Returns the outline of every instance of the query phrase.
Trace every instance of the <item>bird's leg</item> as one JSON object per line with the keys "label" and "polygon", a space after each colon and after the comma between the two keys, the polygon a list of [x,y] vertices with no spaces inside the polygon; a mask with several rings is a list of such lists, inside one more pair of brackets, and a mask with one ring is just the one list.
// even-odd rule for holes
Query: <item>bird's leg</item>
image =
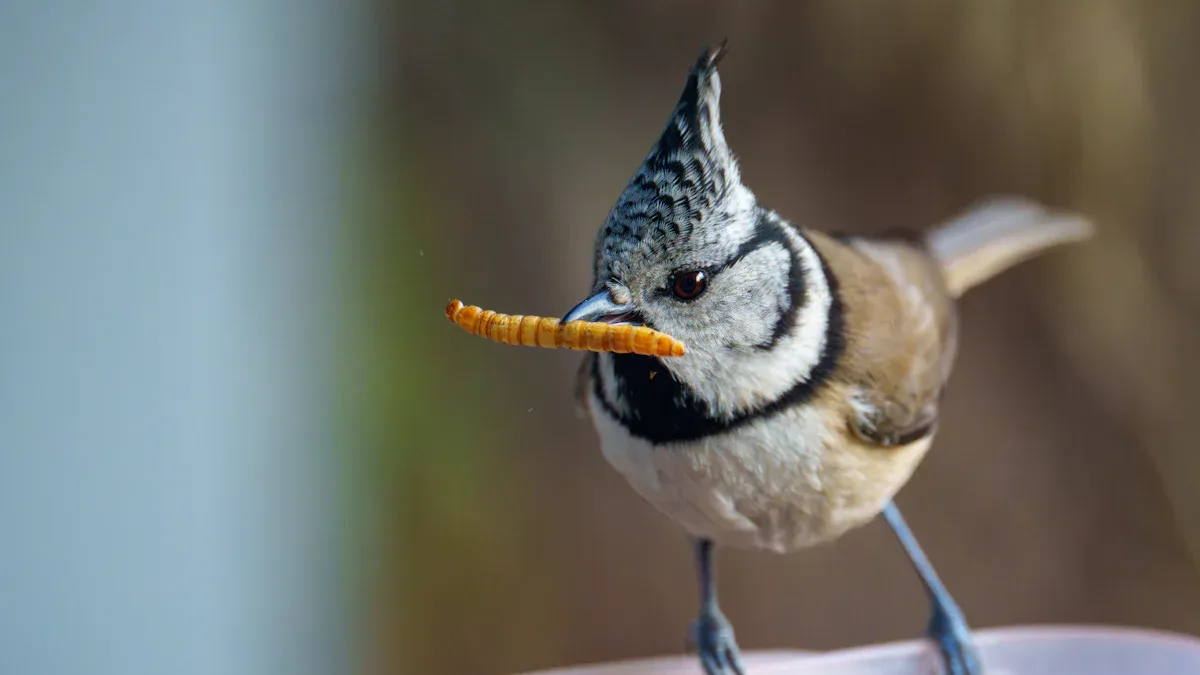
{"label": "bird's leg", "polygon": [[949,675],[983,675],[982,665],[970,634],[970,630],[961,611],[941,582],[933,567],[922,550],[894,502],[889,501],[884,509],[883,514],[911,561],[922,581],[932,604],[932,614],[926,633],[938,645],[944,660],[946,671]]}
{"label": "bird's leg", "polygon": [[712,540],[698,539],[694,543],[701,601],[699,617],[691,624],[690,639],[697,649],[706,675],[744,675],[744,669],[732,627],[720,611],[717,599],[715,571]]}

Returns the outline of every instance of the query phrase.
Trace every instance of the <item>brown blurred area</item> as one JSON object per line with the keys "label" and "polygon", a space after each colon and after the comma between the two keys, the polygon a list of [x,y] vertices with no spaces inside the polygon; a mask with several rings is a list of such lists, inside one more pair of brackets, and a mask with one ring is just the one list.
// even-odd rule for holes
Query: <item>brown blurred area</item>
{"label": "brown blurred area", "polygon": [[[1067,622],[1128,624],[1200,633],[1200,452],[1194,430],[1200,382],[1200,4],[1179,0],[1150,3],[1086,0],[958,3],[953,0],[561,3],[425,0],[378,5],[378,97],[360,163],[357,290],[351,383],[364,444],[362,505],[370,545],[363,648],[370,673],[493,673],[679,652],[698,600],[683,532],[641,500],[603,460],[589,424],[574,414],[571,387],[578,354],[506,348],[467,336],[441,317],[448,297],[508,312],[559,316],[589,290],[594,232],[661,130],[699,48],[730,38],[722,70],[725,133],[759,199],[804,226],[864,232],[930,224],[991,193],[1019,193],[1093,217],[1100,233],[1093,242],[1024,264],[968,295],[962,304],[962,343],[937,443],[897,502],[974,626]],[[744,647],[825,649],[914,637],[924,629],[927,607],[917,581],[885,525],[877,521],[830,546],[790,556],[723,550],[719,556],[722,601]]]}

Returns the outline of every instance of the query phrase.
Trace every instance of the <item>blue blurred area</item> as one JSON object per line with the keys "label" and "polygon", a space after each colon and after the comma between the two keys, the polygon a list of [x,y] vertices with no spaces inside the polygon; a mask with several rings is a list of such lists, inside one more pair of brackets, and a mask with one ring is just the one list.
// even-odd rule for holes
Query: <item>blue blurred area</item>
{"label": "blue blurred area", "polygon": [[13,675],[172,673],[237,674],[346,672],[348,609],[341,566],[344,549],[332,363],[344,157],[355,86],[351,7],[333,0],[169,2],[142,0],[75,2],[6,2],[0,9],[0,462],[0,672]]}

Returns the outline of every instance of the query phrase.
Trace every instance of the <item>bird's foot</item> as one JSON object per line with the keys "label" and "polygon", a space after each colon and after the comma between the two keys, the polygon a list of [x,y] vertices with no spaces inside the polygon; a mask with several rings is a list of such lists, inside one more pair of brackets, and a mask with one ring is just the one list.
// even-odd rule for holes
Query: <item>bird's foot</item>
{"label": "bird's foot", "polygon": [[946,675],[983,675],[983,668],[964,616],[955,608],[948,609],[936,604],[927,631],[928,635],[938,646],[942,656]]}
{"label": "bird's foot", "polygon": [[706,675],[745,675],[745,671],[732,627],[726,618],[717,610],[703,612],[691,625],[689,636],[692,644],[697,650],[701,663]]}

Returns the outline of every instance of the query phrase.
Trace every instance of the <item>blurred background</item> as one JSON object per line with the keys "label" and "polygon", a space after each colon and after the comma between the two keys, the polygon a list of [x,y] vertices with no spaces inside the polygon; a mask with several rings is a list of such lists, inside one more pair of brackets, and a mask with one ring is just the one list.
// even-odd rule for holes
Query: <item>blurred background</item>
{"label": "blurred background", "polygon": [[[761,201],[804,226],[862,232],[929,225],[992,193],[1020,193],[1094,218],[1099,237],[1021,266],[973,292],[963,302],[962,344],[937,443],[897,502],[974,627],[1065,622],[1143,626],[1200,634],[1200,454],[1191,425],[1200,395],[1200,106],[1200,6],[1183,0],[954,3],[950,0],[600,3],[377,0],[368,6],[329,0],[69,1],[0,5],[0,396],[0,673],[497,673],[679,652],[698,601],[687,540],[678,528],[641,500],[603,460],[589,424],[574,414],[571,387],[578,354],[507,348],[465,335],[441,316],[449,296],[506,312],[559,316],[589,290],[593,235],[666,121],[699,48],[730,38],[722,70],[725,133]],[[791,556],[720,550],[721,599],[744,648],[830,649],[919,636],[928,612],[919,584],[885,525],[877,521],[828,546]]]}
{"label": "blurred background", "polygon": [[[589,290],[593,235],[664,125],[700,47],[730,38],[721,68],[725,133],[759,199],[800,224],[864,232],[932,224],[992,192],[1020,193],[1092,216],[1100,232],[1094,243],[1036,259],[970,294],[963,304],[963,342],[938,442],[897,501],[974,626],[1060,622],[1119,623],[1200,633],[1200,452],[1192,426],[1200,376],[1200,106],[1200,8],[1195,3],[1098,0],[962,3],[947,1],[492,3],[389,3],[377,22],[383,46],[370,149],[362,166],[361,286],[357,382],[378,509],[372,539],[379,547],[368,646],[374,672],[497,673],[579,662],[679,652],[697,601],[688,544],[676,526],[640,500],[602,458],[589,423],[574,416],[570,391],[577,355],[506,348],[462,334],[439,314],[449,296],[501,311],[559,316]],[[927,617],[921,589],[885,525],[878,521],[828,547],[790,556],[720,551],[722,601],[744,648],[835,648],[920,635]]]}

